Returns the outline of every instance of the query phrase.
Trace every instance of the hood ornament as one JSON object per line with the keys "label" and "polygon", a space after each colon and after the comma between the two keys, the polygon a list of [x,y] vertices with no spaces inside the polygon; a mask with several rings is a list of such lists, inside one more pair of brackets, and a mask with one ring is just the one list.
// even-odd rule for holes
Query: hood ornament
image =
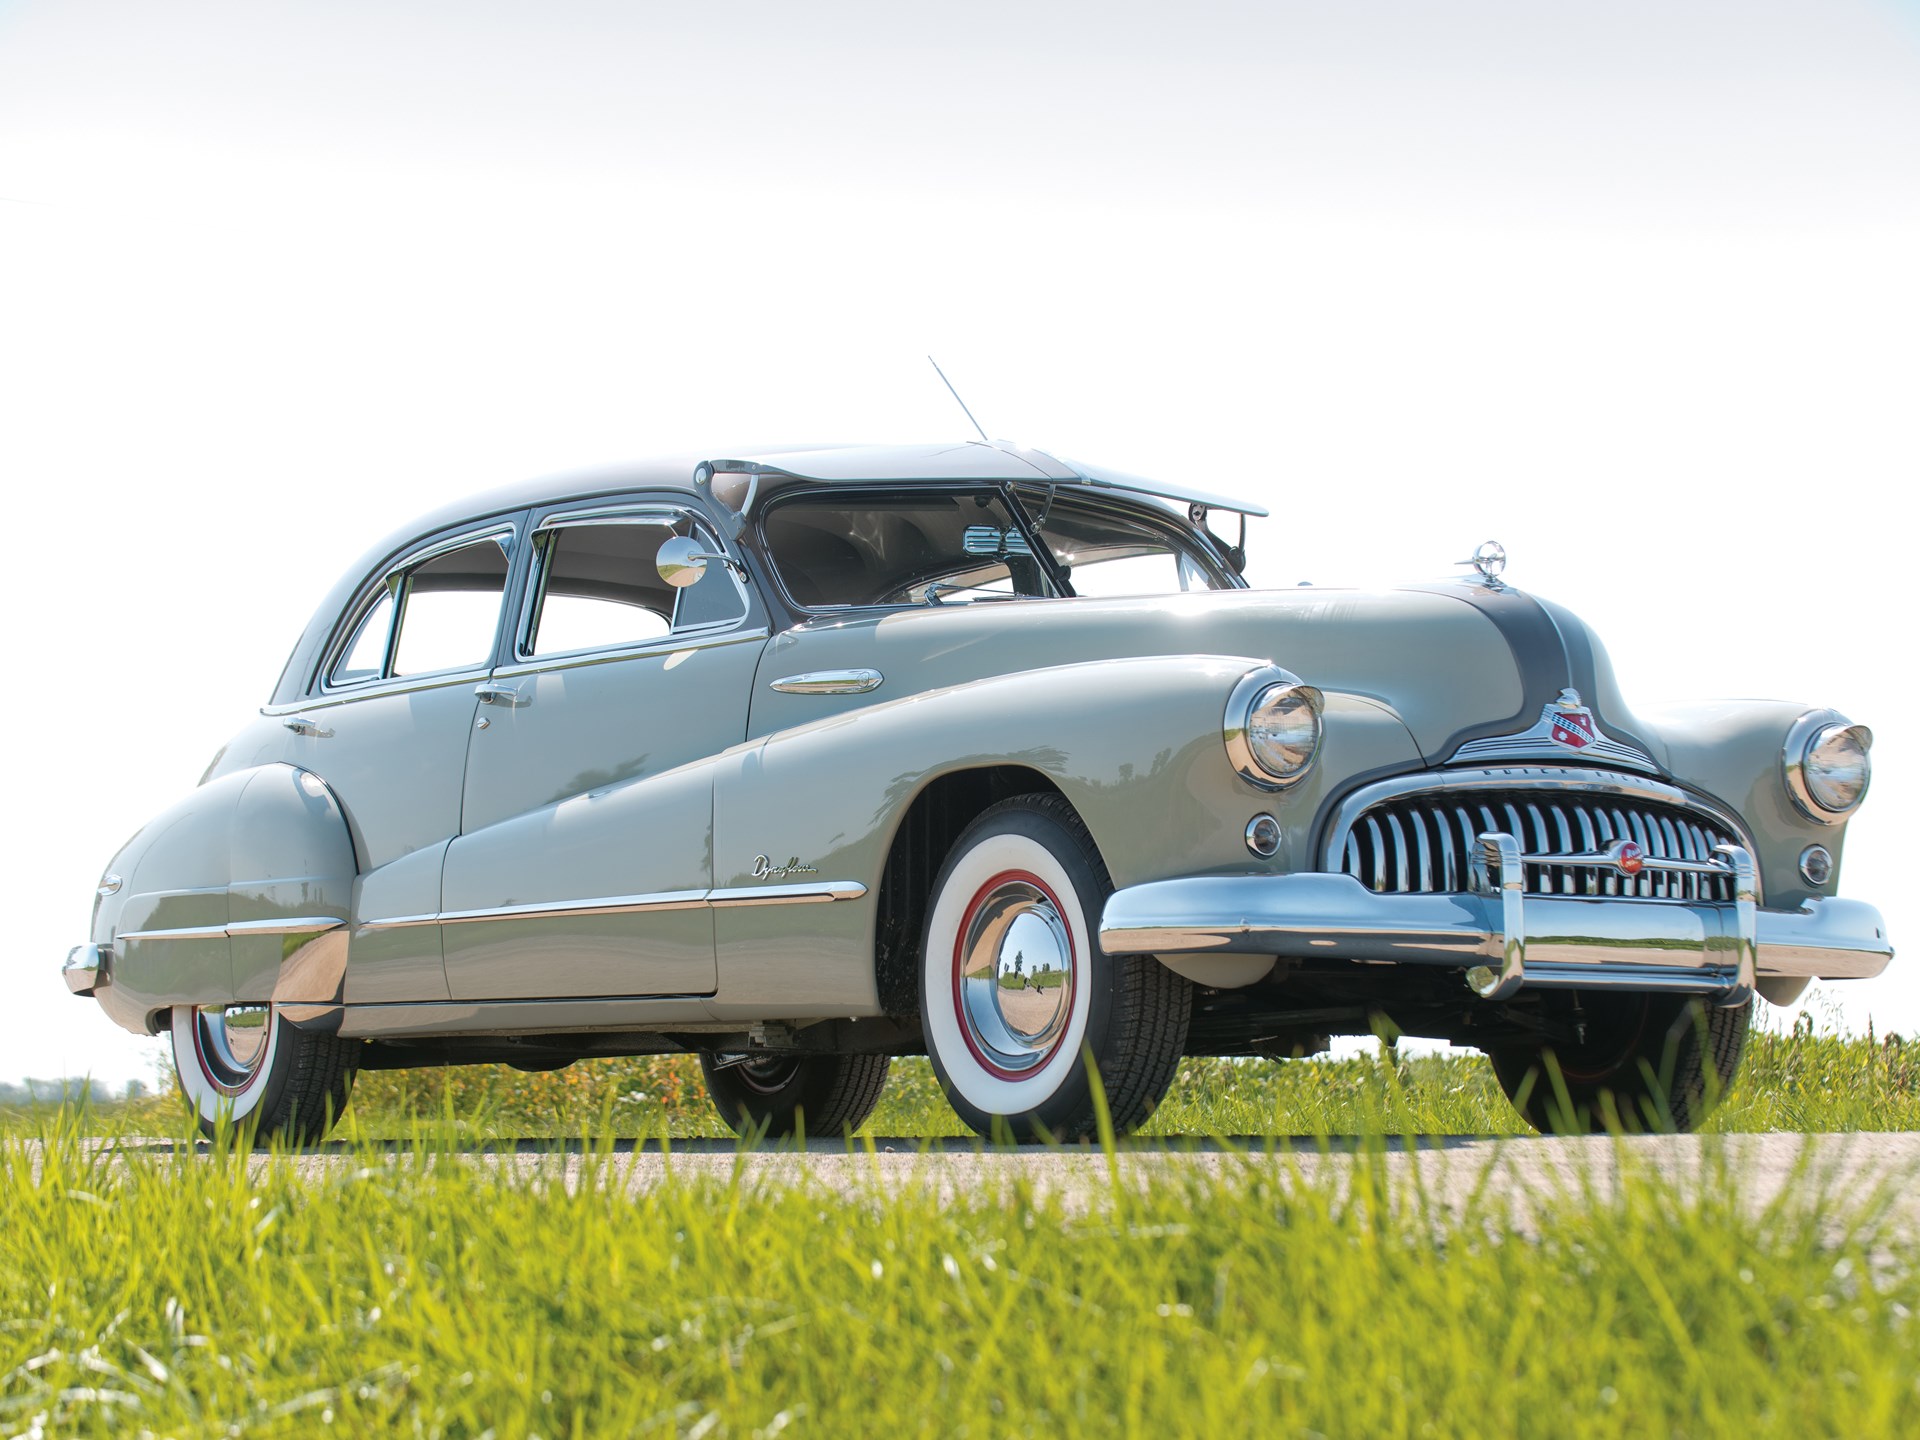
{"label": "hood ornament", "polygon": [[1482,576],[1482,581],[1489,589],[1504,589],[1500,577],[1507,563],[1507,553],[1499,541],[1489,540],[1479,545],[1470,557],[1454,563],[1472,566]]}

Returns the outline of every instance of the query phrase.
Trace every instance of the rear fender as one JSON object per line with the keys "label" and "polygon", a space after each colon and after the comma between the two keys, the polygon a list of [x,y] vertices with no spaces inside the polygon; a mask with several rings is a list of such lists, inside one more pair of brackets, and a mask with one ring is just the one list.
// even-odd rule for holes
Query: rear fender
{"label": "rear fender", "polygon": [[146,826],[121,850],[109,867],[121,884],[96,907],[92,939],[112,951],[110,984],[97,994],[115,1022],[144,1034],[153,1013],[178,1004],[337,1000],[345,963],[346,935],[355,869],[350,835],[338,802],[319,777],[287,764],[276,763],[226,774],[202,786]]}

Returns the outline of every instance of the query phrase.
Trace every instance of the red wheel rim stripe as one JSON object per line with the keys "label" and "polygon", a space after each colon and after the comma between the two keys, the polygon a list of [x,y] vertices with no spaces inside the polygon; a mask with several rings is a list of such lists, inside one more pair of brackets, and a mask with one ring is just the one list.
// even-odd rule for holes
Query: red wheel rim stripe
{"label": "red wheel rim stripe", "polygon": [[[1071,1018],[1078,981],[1078,956],[1069,915],[1051,888],[1037,876],[1025,870],[1007,870],[993,876],[976,890],[957,928],[952,969],[952,1000],[963,1041],[977,1062],[994,1077],[1016,1082],[1032,1076],[1049,1063],[1071,1030]],[[1068,1022],[1037,1064],[1020,1071],[1007,1070],[984,1053],[974,1034],[966,1012],[963,992],[964,945],[980,906],[998,889],[1009,883],[1023,883],[1039,891],[1060,918],[1066,936],[1069,964],[1067,990]]]}

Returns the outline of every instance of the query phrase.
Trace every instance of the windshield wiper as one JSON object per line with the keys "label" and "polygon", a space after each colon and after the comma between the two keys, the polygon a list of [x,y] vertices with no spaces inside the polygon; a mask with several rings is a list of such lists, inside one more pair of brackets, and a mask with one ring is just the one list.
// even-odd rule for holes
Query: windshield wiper
{"label": "windshield wiper", "polygon": [[1013,592],[983,590],[972,586],[951,582],[932,582],[924,590],[924,600],[928,605],[941,606],[947,603],[941,596],[974,590],[974,603],[991,600],[1002,601],[1042,597],[1028,596]]}

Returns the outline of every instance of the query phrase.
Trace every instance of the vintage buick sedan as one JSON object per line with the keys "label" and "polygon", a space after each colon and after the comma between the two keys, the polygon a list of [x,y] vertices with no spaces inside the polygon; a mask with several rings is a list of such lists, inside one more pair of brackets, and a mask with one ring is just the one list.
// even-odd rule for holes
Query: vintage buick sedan
{"label": "vintage buick sedan", "polygon": [[361,1069],[495,1062],[541,1071],[593,1056],[695,1051],[721,1114],[744,1132],[840,1134],[869,1115],[895,1055],[928,1054],[956,1111],[982,1134],[1072,1138],[1093,1132],[1102,1099],[1122,1132],[1150,1115],[1185,1055],[1300,1055],[1381,1026],[1483,1048],[1522,1114],[1538,1126],[1696,1125],[1738,1063],[1755,996],[1790,1003],[1812,979],[1874,976],[1892,956],[1878,912],[1836,893],[1846,823],[1868,790],[1870,732],[1827,708],[1753,701],[1644,712],[1630,708],[1594,635],[1567,610],[1503,584],[1498,546],[1482,545],[1469,578],[1382,591],[1245,588],[1246,504],[995,442],[690,458],[527,486],[443,511],[380,545],[346,575],[299,639],[268,705],[218,753],[197,790],[134,836],[100,878],[91,939],[66,959],[65,980],[133,1033],[169,1034],[182,1087],[208,1127],[228,1118],[292,1140],[324,1134]]}

